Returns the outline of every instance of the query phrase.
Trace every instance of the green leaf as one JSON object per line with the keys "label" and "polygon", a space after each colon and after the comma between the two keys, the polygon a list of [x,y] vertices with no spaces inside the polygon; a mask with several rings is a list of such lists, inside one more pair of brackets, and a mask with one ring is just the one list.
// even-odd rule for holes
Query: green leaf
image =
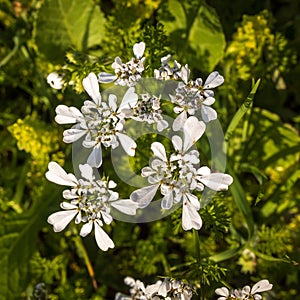
{"label": "green leaf", "polygon": [[222,261],[227,260],[238,254],[242,247],[238,247],[236,248],[230,249],[215,255],[211,256],[209,259],[217,263]]}
{"label": "green leaf", "polygon": [[160,14],[160,22],[164,25],[167,32],[170,37],[171,46],[180,57],[182,63],[189,62],[190,67],[196,67],[202,71],[210,72],[223,57],[225,45],[225,39],[219,18],[215,10],[203,1],[190,1],[168,0]]}
{"label": "green leaf", "polygon": [[229,188],[231,192],[237,206],[240,211],[244,217],[245,220],[247,225],[248,233],[248,238],[252,237],[254,230],[254,223],[251,209],[247,201],[245,192],[238,178],[233,170],[229,167],[228,168],[230,174],[233,178],[233,182],[230,186]]}
{"label": "green leaf", "polygon": [[52,188],[48,188],[41,199],[28,212],[21,215],[2,219],[0,226],[0,267],[1,271],[0,276],[0,299],[18,299],[21,292],[25,289],[29,279],[28,280],[29,261],[36,248],[36,241],[38,232],[46,222],[46,215],[48,205],[54,198],[58,196],[58,189],[56,193]]}
{"label": "green leaf", "polygon": [[99,7],[95,5],[94,1],[90,0],[80,1],[82,0],[45,0],[39,12],[36,24],[35,25],[35,37],[36,43],[40,52],[46,56],[50,61],[55,62],[63,61],[65,55],[65,51],[70,48],[74,48],[77,50],[86,52],[90,48],[100,44],[104,36],[105,29],[104,25],[105,19]]}
{"label": "green leaf", "polygon": [[225,141],[227,144],[234,132],[234,131],[243,117],[251,106],[252,106],[254,97],[256,93],[260,83],[260,78],[254,85],[250,93],[247,98],[235,114],[230,123],[226,131],[225,136]]}

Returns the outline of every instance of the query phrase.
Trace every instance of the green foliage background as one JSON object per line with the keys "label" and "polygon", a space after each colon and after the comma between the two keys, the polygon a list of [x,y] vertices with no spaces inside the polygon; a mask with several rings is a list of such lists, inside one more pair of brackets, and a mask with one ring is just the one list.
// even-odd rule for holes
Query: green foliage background
{"label": "green foliage background", "polygon": [[[115,0],[111,1],[75,0],[30,0],[16,1],[0,0],[0,93],[1,97],[0,140],[0,299],[46,299],[46,292],[49,299],[112,299],[117,291],[128,292],[122,278],[130,276],[152,283],[161,275],[185,279],[199,287],[197,299],[216,299],[213,289],[225,285],[236,288],[267,278],[274,286],[267,299],[300,299],[300,262],[299,165],[300,141],[299,134],[300,84],[300,2],[295,0],[256,1],[176,0]],[[218,89],[214,106],[224,130],[228,155],[228,172],[235,178],[229,192],[220,194],[200,211],[205,226],[199,231],[200,258],[195,255],[193,232],[183,232],[180,226],[180,211],[162,220],[146,224],[114,223],[110,233],[117,247],[105,253],[98,250],[92,237],[80,239],[76,227],[71,225],[63,233],[55,234],[46,222],[47,216],[58,209],[61,198],[61,189],[45,180],[44,174],[49,161],[53,160],[62,164],[71,172],[71,148],[62,142],[62,127],[54,122],[55,107],[60,103],[80,107],[85,96],[80,82],[90,72],[110,71],[110,66],[115,56],[131,59],[133,43],[145,40],[149,77],[160,64],[160,58],[168,53],[183,64],[188,64],[194,76],[206,77],[212,70],[218,70],[225,78],[225,83]],[[47,85],[46,78],[51,71],[62,72],[72,85],[61,91],[53,90]],[[38,295],[33,289],[41,282],[45,284]]]}

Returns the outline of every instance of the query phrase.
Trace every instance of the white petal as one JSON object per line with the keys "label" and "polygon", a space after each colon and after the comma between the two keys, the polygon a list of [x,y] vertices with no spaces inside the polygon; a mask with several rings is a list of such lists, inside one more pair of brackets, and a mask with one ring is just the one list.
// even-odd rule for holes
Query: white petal
{"label": "white petal", "polygon": [[84,237],[91,233],[93,227],[93,223],[94,222],[90,221],[89,222],[83,225],[80,231],[80,236]]}
{"label": "white petal", "polygon": [[69,107],[65,105],[58,105],[55,110],[57,115],[56,114],[55,121],[59,124],[69,124],[76,123],[78,119],[83,117],[82,113],[75,107]]}
{"label": "white petal", "polygon": [[140,208],[144,208],[148,206],[155,195],[159,186],[159,184],[155,184],[157,185],[153,185],[141,188],[131,193],[130,198],[133,201],[137,203],[139,209]]}
{"label": "white petal", "polygon": [[251,292],[252,295],[256,293],[267,291],[272,289],[273,285],[268,282],[270,281],[266,280],[262,280],[258,282],[252,287]]}
{"label": "white petal", "polygon": [[62,202],[60,205],[61,208],[67,210],[71,210],[78,209],[78,206],[70,203],[68,202]]}
{"label": "white petal", "polygon": [[114,111],[116,111],[117,107],[117,99],[116,95],[112,94],[109,94],[108,100],[109,104],[109,107]]}
{"label": "white petal", "polygon": [[77,210],[68,210],[66,211],[60,211],[52,214],[48,217],[47,222],[53,226],[55,232],[59,232],[65,229],[66,226],[68,225],[78,212]]}
{"label": "white petal", "polygon": [[199,230],[202,226],[202,221],[200,216],[198,212],[194,206],[187,200],[186,199],[183,201],[182,216],[182,226],[184,230],[189,230],[193,228],[197,230]]}
{"label": "white petal", "polygon": [[92,167],[88,164],[83,164],[85,165],[79,164],[79,169],[81,173],[82,177],[83,177],[88,180],[91,181],[93,181],[94,180],[93,171]]}
{"label": "white petal", "polygon": [[181,77],[185,84],[189,83],[188,82],[188,80],[190,75],[190,71],[187,65],[186,65],[182,67],[181,70]]}
{"label": "white petal", "polygon": [[168,191],[170,192],[162,198],[161,207],[164,209],[170,209],[172,207],[173,203],[173,193],[172,191]]}
{"label": "white petal", "polygon": [[158,157],[160,160],[161,158],[161,160],[166,162],[167,160],[166,152],[165,149],[164,145],[163,145],[159,142],[153,142],[151,145],[151,149],[153,152],[154,156]]}
{"label": "white petal", "polygon": [[187,193],[186,196],[191,204],[194,206],[197,211],[200,209],[200,203],[197,196],[193,195],[194,194]]}
{"label": "white petal", "polygon": [[63,193],[63,198],[66,199],[74,199],[78,198],[78,195],[77,195],[73,193],[69,190],[64,190]]}
{"label": "white petal", "polygon": [[174,131],[178,131],[182,129],[187,119],[187,113],[184,111],[182,111],[175,119],[173,122],[173,123],[172,127]]}
{"label": "white petal", "polygon": [[86,78],[84,78],[82,83],[85,90],[96,104],[99,105],[100,105],[101,101],[102,98],[99,90],[99,86],[97,78],[95,74],[94,73],[90,73]]}
{"label": "white petal", "polygon": [[197,170],[197,174],[202,175],[209,175],[211,174],[211,170],[206,166],[204,166],[202,167]]}
{"label": "white petal", "polygon": [[204,122],[200,121],[195,117],[191,115],[186,121],[183,128],[184,134],[184,142],[183,151],[185,151],[189,149],[192,145],[196,143],[203,134],[204,132],[206,127]]}
{"label": "white petal", "polygon": [[176,135],[174,136],[172,136],[172,142],[175,150],[176,150],[180,152],[182,152],[182,143],[183,145],[182,141],[181,137],[180,137]]}
{"label": "white petal", "polygon": [[230,175],[222,173],[212,173],[212,174],[197,178],[200,182],[201,182],[206,186],[213,190],[218,191],[223,191],[228,190],[228,186],[233,182],[233,178]]}
{"label": "white petal", "polygon": [[168,54],[168,55],[161,58],[161,61],[162,65],[166,65],[170,60],[171,56],[171,54]]}
{"label": "white petal", "polygon": [[58,164],[55,162],[50,162],[48,165],[48,170],[49,170],[45,175],[48,180],[54,183],[61,185],[71,186],[75,186],[79,183],[78,182],[76,178],[73,174],[67,174],[63,168]]}
{"label": "white petal", "polygon": [[89,140],[87,135],[84,141],[83,139],[82,145],[86,148],[91,148],[95,146],[97,142],[94,140]]}
{"label": "white petal", "polygon": [[127,214],[128,215],[136,215],[136,209],[138,208],[137,203],[129,199],[124,199],[112,202],[111,201],[111,206],[115,208],[123,213]]}
{"label": "white petal", "polygon": [[156,173],[152,168],[148,167],[144,167],[141,171],[141,176],[144,177],[148,177],[148,176],[156,174]]}
{"label": "white petal", "polygon": [[101,145],[99,142],[93,149],[88,158],[87,163],[92,167],[99,168],[102,164],[102,150]]}
{"label": "white petal", "polygon": [[167,128],[168,128],[169,125],[167,121],[163,120],[161,120],[157,122],[157,128],[158,132],[160,132]]}
{"label": "white petal", "polygon": [[145,48],[145,43],[143,42],[138,43],[134,44],[133,48],[133,52],[135,56],[135,57],[140,58],[143,56]]}
{"label": "white petal", "polygon": [[212,105],[215,101],[215,98],[213,97],[208,97],[201,103],[208,106]]}
{"label": "white petal", "polygon": [[103,220],[106,224],[110,224],[111,223],[113,219],[111,215],[110,214],[110,213],[103,211],[101,211],[101,213]]}
{"label": "white petal", "polygon": [[117,132],[116,135],[117,135],[122,146],[125,152],[130,156],[134,156],[135,154],[135,150],[137,146],[137,145],[133,139],[126,135],[119,132]]}
{"label": "white petal", "polygon": [[117,76],[109,73],[103,72],[102,72],[98,74],[98,81],[101,83],[110,83],[117,79]]}
{"label": "white petal", "polygon": [[206,122],[206,123],[211,121],[217,119],[217,112],[212,108],[208,106],[202,105],[201,108],[201,115],[204,122]]}
{"label": "white petal", "polygon": [[221,296],[225,296],[225,297],[229,296],[229,290],[225,287],[221,287],[223,288],[217,288],[215,291],[216,294]]}
{"label": "white petal", "polygon": [[74,128],[66,130],[63,133],[63,141],[66,143],[70,143],[74,142],[78,140],[84,135],[86,134],[86,130]]}
{"label": "white petal", "polygon": [[96,242],[98,246],[101,250],[106,251],[110,248],[114,248],[114,246],[115,246],[113,242],[107,234],[102,228],[99,224],[97,220],[94,222],[95,228],[95,236]]}
{"label": "white petal", "polygon": [[138,95],[135,93],[135,89],[134,87],[130,87],[126,92],[123,97],[122,101],[119,107],[118,112],[124,109],[126,109],[134,107],[138,99]]}
{"label": "white petal", "polygon": [[206,80],[203,87],[205,89],[209,89],[214,88],[221,85],[224,81],[224,77],[220,75],[217,71],[215,71],[211,73]]}

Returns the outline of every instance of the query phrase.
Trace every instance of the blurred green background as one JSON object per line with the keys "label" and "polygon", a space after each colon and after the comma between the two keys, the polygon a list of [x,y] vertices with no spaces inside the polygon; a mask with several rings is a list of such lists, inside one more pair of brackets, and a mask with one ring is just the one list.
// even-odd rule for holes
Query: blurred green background
{"label": "blurred green background", "polygon": [[[122,278],[130,276],[152,283],[160,276],[172,276],[201,286],[201,295],[207,299],[216,299],[214,289],[226,284],[236,288],[267,278],[274,286],[267,299],[300,299],[300,271],[299,159],[300,145],[299,131],[300,91],[300,2],[296,0],[253,1],[149,0],[114,1],[72,0],[18,1],[0,0],[0,93],[1,97],[0,124],[0,299],[113,299],[117,291],[128,292]],[[195,258],[192,232],[183,232],[180,226],[180,211],[165,219],[147,224],[131,224],[115,222],[110,231],[117,248],[105,253],[98,250],[92,237],[80,239],[75,225],[70,226],[63,233],[55,234],[46,220],[49,214],[59,209],[62,189],[47,182],[44,176],[49,161],[53,160],[65,165],[67,171],[72,172],[71,147],[62,142],[63,128],[54,122],[55,108],[59,103],[79,107],[86,98],[80,81],[90,72],[111,71],[111,64],[116,56],[129,60],[132,56],[132,46],[139,41],[146,42],[146,75],[151,77],[154,69],[160,67],[160,58],[169,53],[183,65],[188,64],[192,72],[192,78],[205,77],[215,69],[224,76],[225,82],[216,92],[215,108],[225,133],[228,150],[228,172],[236,179],[229,193],[222,193],[200,211],[205,226],[199,232],[201,255],[201,269],[190,263]],[[63,73],[66,81],[72,83],[61,90],[53,90],[47,83],[47,75],[51,72]],[[253,101],[245,101],[253,84],[260,78],[261,82]],[[137,170],[142,166],[137,158],[131,162]],[[231,123],[239,109],[241,120]],[[209,164],[209,151],[204,149],[204,158]],[[121,188],[125,195],[127,187],[121,183]],[[105,172],[114,177],[108,166]],[[39,282],[45,285],[36,287]]]}

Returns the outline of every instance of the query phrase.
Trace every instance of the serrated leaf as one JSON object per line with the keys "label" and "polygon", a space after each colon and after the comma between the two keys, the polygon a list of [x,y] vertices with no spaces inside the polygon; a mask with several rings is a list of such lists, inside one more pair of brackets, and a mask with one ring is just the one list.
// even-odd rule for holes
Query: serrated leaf
{"label": "serrated leaf", "polygon": [[65,51],[71,47],[81,51],[87,51],[89,48],[100,44],[105,32],[105,26],[104,28],[105,19],[103,14],[98,6],[91,0],[82,1],[80,0],[45,0],[42,7],[40,8],[36,24],[35,25],[35,38],[39,51],[47,57],[50,61],[55,62],[63,60],[65,55]]}
{"label": "serrated leaf", "polygon": [[210,72],[223,57],[225,45],[225,39],[219,18],[215,10],[203,1],[190,1],[168,0],[163,10],[160,15],[160,20],[169,34],[171,43],[177,55],[181,55],[182,63],[189,62],[190,67],[197,67],[201,66],[202,71]]}

